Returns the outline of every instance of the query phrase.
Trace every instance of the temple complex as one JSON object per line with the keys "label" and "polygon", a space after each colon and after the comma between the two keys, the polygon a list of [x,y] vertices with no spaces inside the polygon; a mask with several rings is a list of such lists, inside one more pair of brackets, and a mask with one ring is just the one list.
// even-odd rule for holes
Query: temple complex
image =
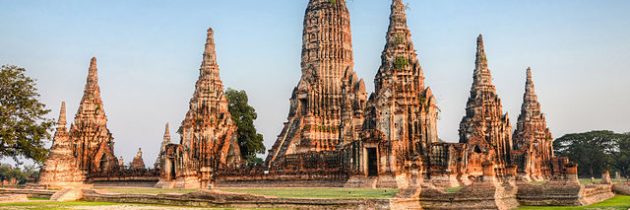
{"label": "temple complex", "polygon": [[133,182],[163,188],[209,189],[215,187],[357,187],[401,189],[395,198],[414,206],[429,209],[454,209],[467,208],[490,209],[511,209],[521,204],[542,205],[580,205],[611,196],[610,186],[586,188],[577,180],[577,164],[564,157],[554,157],[552,138],[534,88],[531,69],[527,68],[527,77],[521,110],[514,132],[494,85],[481,34],[476,39],[476,54],[471,88],[459,129],[459,143],[449,143],[438,139],[437,124],[439,111],[436,98],[426,82],[407,21],[406,6],[402,0],[392,0],[387,33],[379,67],[374,78],[375,90],[368,98],[364,82],[354,70],[350,17],[345,0],[309,0],[304,19],[300,80],[292,92],[287,120],[268,154],[264,164],[245,164],[241,154],[236,123],[232,120],[220,75],[213,30],[208,28],[202,63],[188,110],[179,128],[180,140],[177,144],[171,142],[169,123],[165,128],[159,151],[153,169],[146,169],[141,148],[127,169],[121,158],[115,158],[113,137],[109,131],[98,84],[96,58],[92,59],[82,101],[70,129],[66,131],[65,102],[62,106],[51,152],[42,170],[40,184],[52,186],[67,183],[98,182]]}
{"label": "temple complex", "polygon": [[224,93],[224,88],[219,76],[219,67],[217,63],[213,30],[209,28],[207,34],[207,39],[199,76],[195,86],[195,91],[189,105],[189,109],[180,127],[181,133],[180,145],[168,147],[163,157],[161,169],[168,172],[168,176],[161,176],[159,186],[166,187],[193,188],[206,188],[211,187],[214,173],[222,168],[237,167],[241,164],[242,160],[237,138],[237,126],[233,121],[228,109],[228,103]]}
{"label": "temple complex", "polygon": [[553,139],[550,131],[546,124],[546,120],[544,115],[541,110],[541,106],[535,91],[531,68],[527,68],[527,73],[525,91],[521,108],[521,112],[518,118],[517,127],[513,134],[514,148],[514,158],[518,168],[519,178],[526,180],[530,180],[539,181],[551,178],[552,174],[551,167],[551,162],[554,156],[552,143]]}
{"label": "temple complex", "polygon": [[[354,65],[350,24],[350,18],[345,0],[310,0],[305,13],[304,22],[301,68],[302,76],[291,96],[289,115],[277,140],[269,151],[266,161],[267,169],[273,171],[296,171],[303,172],[307,170],[319,171],[324,167],[336,168],[340,160],[336,152],[342,146],[358,139],[358,131],[362,128],[363,118],[363,111],[367,97],[364,82],[358,78],[353,69]],[[315,163],[306,163],[302,162],[308,156],[319,156],[327,158],[323,162],[331,162],[314,168]]]}
{"label": "temple complex", "polygon": [[69,134],[73,144],[73,150],[79,161],[79,168],[89,173],[109,173],[118,170],[118,161],[114,153],[114,139],[111,133],[107,127],[107,118],[105,114],[103,103],[100,94],[100,88],[98,82],[96,57],[91,60],[83,97],[73,123],[70,128]]}
{"label": "temple complex", "polygon": [[60,188],[75,185],[80,185],[86,180],[85,172],[79,169],[77,160],[72,149],[72,142],[69,136],[66,126],[66,107],[65,102],[62,102],[56,130],[53,139],[53,143],[48,156],[40,172],[39,184],[42,185],[53,188]]}
{"label": "temple complex", "polygon": [[142,157],[143,154],[141,148],[139,148],[138,151],[132,161],[130,165],[130,168],[134,170],[142,170],[146,169],[144,161]]}

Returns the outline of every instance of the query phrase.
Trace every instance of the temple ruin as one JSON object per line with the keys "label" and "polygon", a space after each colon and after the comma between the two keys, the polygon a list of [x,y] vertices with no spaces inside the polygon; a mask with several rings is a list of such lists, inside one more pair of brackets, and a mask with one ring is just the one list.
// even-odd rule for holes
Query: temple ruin
{"label": "temple ruin", "polygon": [[[189,104],[189,109],[180,128],[181,139],[179,144],[168,144],[160,160],[161,164],[160,168],[167,173],[163,173],[157,186],[166,187],[191,188],[207,188],[211,186],[217,170],[230,167],[239,167],[242,161],[236,133],[237,128],[228,110],[228,103],[224,93],[223,85],[219,75],[219,67],[217,63],[213,31],[210,27],[207,32],[207,39],[200,70],[200,75],[195,86],[195,91]],[[165,141],[168,136],[166,132]]]}
{"label": "temple ruin", "polygon": [[[145,182],[154,187],[204,189],[227,186],[246,187],[284,187],[288,186],[397,188],[401,189],[397,197],[430,209],[444,206],[507,209],[515,207],[522,203],[536,205],[555,198],[554,205],[579,205],[610,196],[606,188],[587,188],[579,184],[577,177],[577,164],[564,157],[556,157],[553,152],[552,138],[534,88],[532,72],[528,67],[521,111],[514,131],[493,82],[482,35],[476,38],[476,53],[470,93],[459,129],[459,139],[449,143],[438,138],[437,122],[440,109],[431,89],[425,83],[425,78],[407,22],[406,6],[402,0],[392,0],[388,27],[380,65],[374,79],[375,91],[368,96],[364,82],[354,71],[350,16],[344,0],[310,0],[304,15],[301,66],[301,78],[291,94],[288,118],[262,165],[244,164],[238,141],[237,125],[232,120],[219,72],[213,30],[208,28],[202,63],[188,110],[177,132],[181,138],[178,144],[171,143],[170,126],[166,124],[159,154],[152,169],[146,169],[140,149],[127,170],[114,155],[113,138],[108,129],[97,77],[96,58],[92,59],[82,101],[69,132],[65,127],[65,103],[62,107],[51,153],[42,170],[41,184],[48,185],[103,181],[124,181]],[[460,187],[458,192],[450,193],[445,189]],[[544,187],[533,182],[546,182]]]}
{"label": "temple ruin", "polygon": [[39,184],[53,188],[61,188],[66,186],[81,185],[86,179],[86,172],[79,169],[78,164],[78,159],[76,158],[72,149],[73,144],[69,136],[66,126],[66,107],[65,102],[62,102],[56,130],[53,139],[53,143],[46,161],[42,167],[40,173]]}

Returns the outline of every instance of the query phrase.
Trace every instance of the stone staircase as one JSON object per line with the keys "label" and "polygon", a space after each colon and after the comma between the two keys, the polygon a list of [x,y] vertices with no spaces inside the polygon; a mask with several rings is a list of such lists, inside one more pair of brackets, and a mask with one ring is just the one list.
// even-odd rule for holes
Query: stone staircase
{"label": "stone staircase", "polygon": [[84,196],[83,195],[82,189],[78,188],[67,188],[60,190],[55,193],[51,196],[50,200],[55,201],[63,202],[64,201],[75,201],[80,199]]}

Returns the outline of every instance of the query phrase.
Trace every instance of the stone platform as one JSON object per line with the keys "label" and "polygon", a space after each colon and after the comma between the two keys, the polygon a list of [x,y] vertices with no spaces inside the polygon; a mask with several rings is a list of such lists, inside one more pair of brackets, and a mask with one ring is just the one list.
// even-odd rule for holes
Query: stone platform
{"label": "stone platform", "polygon": [[4,194],[0,195],[0,203],[19,202],[24,202],[28,201],[28,197],[24,194]]}
{"label": "stone platform", "polygon": [[464,187],[458,191],[450,193],[433,186],[423,186],[420,198],[420,204],[423,209],[507,209],[513,209],[519,206],[516,197],[516,187],[513,182],[476,182],[472,184]]}
{"label": "stone platform", "polygon": [[184,206],[203,207],[238,208],[279,208],[302,209],[414,209],[409,206],[399,204],[392,199],[304,199],[282,198],[244,194],[220,192],[221,191],[203,191],[184,194],[160,194],[156,195],[142,194],[110,194],[100,193],[94,190],[84,190],[84,196],[83,200],[88,201],[118,202],[125,203],[131,203],[154,204]]}
{"label": "stone platform", "polygon": [[517,199],[521,205],[534,206],[575,206],[588,205],[608,199],[614,196],[611,185],[601,184],[584,186],[576,182],[556,181],[550,181],[543,183],[525,183],[521,182],[517,183],[518,188]]}

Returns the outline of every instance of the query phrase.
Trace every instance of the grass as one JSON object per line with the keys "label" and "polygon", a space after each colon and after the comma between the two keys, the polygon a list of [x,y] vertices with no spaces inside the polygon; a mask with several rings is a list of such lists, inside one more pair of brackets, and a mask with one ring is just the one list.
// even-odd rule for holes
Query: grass
{"label": "grass", "polygon": [[459,192],[462,188],[463,190],[463,186],[457,186],[459,187],[455,187],[447,188],[445,191],[450,194],[450,193],[454,193]]}
{"label": "grass", "polygon": [[603,209],[610,210],[623,210],[630,209],[630,196],[621,195],[617,195],[617,196],[605,201],[587,206],[572,206],[564,207],[542,206],[538,207],[532,206],[525,206],[518,208],[521,210],[579,210]]}
{"label": "grass", "polygon": [[108,206],[115,205],[118,203],[104,202],[90,202],[82,201],[66,202],[44,201],[32,201],[28,202],[4,203],[0,203],[0,209],[18,209],[41,210],[48,209],[59,210],[72,209],[73,207],[82,206]]}
{"label": "grass", "polygon": [[222,188],[218,190],[229,192],[242,193],[269,196],[273,196],[283,198],[314,198],[337,199],[385,199],[394,197],[398,193],[398,189],[372,189],[350,188]]}

